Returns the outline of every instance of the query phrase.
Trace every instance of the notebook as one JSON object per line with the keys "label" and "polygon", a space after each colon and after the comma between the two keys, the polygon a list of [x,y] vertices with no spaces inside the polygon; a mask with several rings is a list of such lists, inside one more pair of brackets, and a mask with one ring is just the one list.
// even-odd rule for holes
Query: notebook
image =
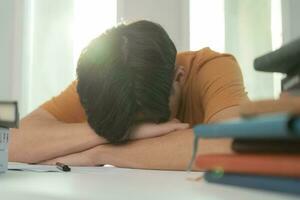
{"label": "notebook", "polygon": [[229,173],[221,174],[214,172],[207,172],[204,174],[204,178],[207,182],[220,184],[231,185],[240,187],[244,187],[263,190],[269,190],[275,192],[282,192],[296,195],[300,195],[300,179],[284,178],[265,176],[255,176],[251,175],[235,174]]}
{"label": "notebook", "polygon": [[255,117],[225,121],[220,123],[210,124],[202,124],[198,125],[193,128],[196,138],[239,138],[250,139],[273,138],[300,138],[300,117],[294,116],[287,113],[282,113],[280,114],[264,115]]}
{"label": "notebook", "polygon": [[264,154],[213,154],[211,155],[198,155],[196,159],[196,165],[199,169],[204,170],[216,170],[233,173],[241,173],[259,175],[264,175],[290,177],[300,177],[300,154],[296,155],[292,155],[284,154],[280,155]]}
{"label": "notebook", "polygon": [[234,139],[233,143],[232,144],[232,148],[235,152],[242,153],[279,153],[300,154],[300,139]]}

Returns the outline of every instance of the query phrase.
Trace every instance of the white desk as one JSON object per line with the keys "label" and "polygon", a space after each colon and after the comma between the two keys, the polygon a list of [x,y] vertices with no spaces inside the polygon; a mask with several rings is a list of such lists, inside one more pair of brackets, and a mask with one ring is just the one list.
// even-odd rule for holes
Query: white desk
{"label": "white desk", "polygon": [[124,169],[109,167],[88,168],[82,169],[72,167],[72,172],[61,173],[63,172],[25,172],[9,171],[5,174],[0,174],[0,200],[67,200],[71,199],[82,200],[113,200],[118,199],[127,200],[156,200],[160,199],[173,200],[203,200],[268,200],[295,200],[300,198],[298,197],[277,193],[220,185],[211,184],[201,180],[196,181],[186,180],[189,178],[196,178],[202,175],[201,171],[192,173],[182,172],[144,170]]}

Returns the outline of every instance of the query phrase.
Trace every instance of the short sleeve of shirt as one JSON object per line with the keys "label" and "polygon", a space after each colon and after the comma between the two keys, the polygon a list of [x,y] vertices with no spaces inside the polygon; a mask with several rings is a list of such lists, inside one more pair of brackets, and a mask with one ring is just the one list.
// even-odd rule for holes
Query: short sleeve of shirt
{"label": "short sleeve of shirt", "polygon": [[229,107],[240,105],[243,102],[248,100],[247,94],[245,91],[242,75],[240,68],[234,57],[228,54],[223,55],[210,60],[203,65],[199,71],[197,75],[197,86],[200,97],[204,111],[204,123],[209,121],[212,116],[218,112]]}
{"label": "short sleeve of shirt", "polygon": [[47,111],[60,121],[66,122],[69,123],[77,123],[86,121],[86,119],[84,111],[80,102],[78,94],[76,89],[77,83],[77,81],[73,81],[68,87],[57,96],[54,97],[40,106]]}

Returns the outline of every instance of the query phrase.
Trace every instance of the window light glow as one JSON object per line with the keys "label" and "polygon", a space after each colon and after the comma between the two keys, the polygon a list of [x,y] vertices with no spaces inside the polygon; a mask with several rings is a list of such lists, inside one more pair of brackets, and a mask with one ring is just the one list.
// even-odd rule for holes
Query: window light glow
{"label": "window light glow", "polygon": [[76,65],[78,59],[83,48],[86,47],[91,40],[99,35],[107,29],[115,25],[117,20],[117,4],[116,0],[75,0],[74,3],[74,49],[73,47],[74,53],[74,65]]}
{"label": "window light glow", "polygon": [[224,6],[224,0],[211,0],[207,1],[201,0],[190,0],[190,50],[198,50],[205,47],[209,47],[214,50],[218,51],[223,52],[225,47],[225,29]]}
{"label": "window light glow", "polygon": [[[272,42],[272,50],[275,50],[279,48],[282,44],[282,19],[281,4],[281,0],[272,0],[271,3],[271,22]],[[279,73],[273,73],[273,86],[274,88],[273,93],[275,98],[277,98],[279,95],[281,91],[281,80],[283,77],[283,75]]]}

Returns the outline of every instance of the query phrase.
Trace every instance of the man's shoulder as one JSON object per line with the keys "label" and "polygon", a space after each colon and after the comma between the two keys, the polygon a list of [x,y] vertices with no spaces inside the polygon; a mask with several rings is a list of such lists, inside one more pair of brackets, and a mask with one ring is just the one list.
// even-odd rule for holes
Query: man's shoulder
{"label": "man's shoulder", "polygon": [[230,57],[234,58],[234,56],[228,53],[224,53],[218,52],[213,50],[208,47],[195,51],[186,51],[178,52],[177,57],[177,61],[179,60],[196,59],[196,57],[199,62],[200,60],[203,62],[213,59],[221,57]]}
{"label": "man's shoulder", "polygon": [[196,51],[189,51],[179,52],[177,55],[176,61],[176,65],[181,65],[183,66],[190,71],[191,69],[193,72],[192,68],[198,71],[201,68],[207,63],[213,60],[218,59],[226,59],[228,58],[233,60],[236,61],[233,55],[226,53],[221,53],[210,49],[210,48],[207,47]]}

